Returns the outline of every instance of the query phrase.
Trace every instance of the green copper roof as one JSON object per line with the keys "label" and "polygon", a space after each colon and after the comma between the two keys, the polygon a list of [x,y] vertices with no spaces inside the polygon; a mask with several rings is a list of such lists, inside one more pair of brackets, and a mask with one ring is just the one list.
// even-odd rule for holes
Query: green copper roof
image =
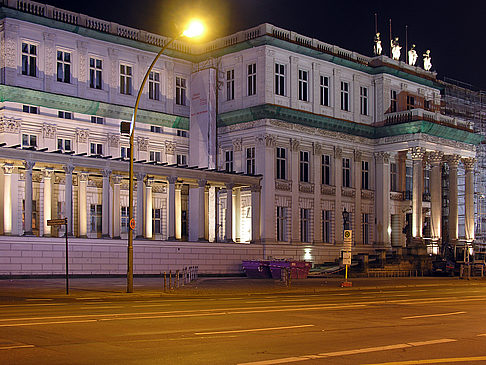
{"label": "green copper roof", "polygon": [[[4,85],[0,85],[0,102],[8,101],[68,111],[79,113],[123,120],[131,120],[134,108],[112,104],[52,93]],[[139,109],[137,116],[137,123],[143,123],[188,130],[189,128],[189,118],[180,116],[171,115],[163,113]]]}

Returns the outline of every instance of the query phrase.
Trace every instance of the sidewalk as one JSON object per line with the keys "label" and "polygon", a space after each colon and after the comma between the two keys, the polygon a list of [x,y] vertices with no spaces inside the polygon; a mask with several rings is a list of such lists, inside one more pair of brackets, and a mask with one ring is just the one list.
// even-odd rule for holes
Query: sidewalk
{"label": "sidewalk", "polygon": [[441,286],[467,286],[474,285],[486,288],[486,279],[466,280],[444,277],[392,278],[352,278],[352,288],[340,288],[342,279],[326,279],[318,278],[293,280],[290,287],[286,287],[283,282],[270,279],[249,279],[245,277],[225,277],[207,278],[203,277],[184,286],[163,292],[163,278],[147,277],[140,278],[136,277],[134,281],[134,293],[126,293],[126,278],[74,278],[69,280],[70,290],[70,295],[65,294],[65,279],[8,279],[0,280],[0,302],[14,302],[29,299],[51,298],[64,299],[97,298],[118,298],[175,296],[236,295],[253,295],[257,294],[288,293],[312,294],[333,291],[397,288]]}

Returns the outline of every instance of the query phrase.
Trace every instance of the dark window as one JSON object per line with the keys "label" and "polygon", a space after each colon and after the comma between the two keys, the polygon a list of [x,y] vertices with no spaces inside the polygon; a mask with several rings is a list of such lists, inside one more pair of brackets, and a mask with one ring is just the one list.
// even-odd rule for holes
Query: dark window
{"label": "dark window", "polygon": [[279,179],[285,180],[286,178],[286,161],[287,163],[286,156],[286,149],[281,147],[277,147],[277,154],[276,158],[277,162],[277,174],[276,178]]}
{"label": "dark window", "polygon": [[227,100],[234,100],[235,94],[235,87],[234,70],[228,70],[226,73],[226,92]]}
{"label": "dark window", "polygon": [[247,95],[249,96],[256,95],[256,63],[252,63],[254,64],[249,64],[247,68]]}
{"label": "dark window", "polygon": [[330,160],[330,156],[328,155],[322,155],[321,177],[321,183],[325,185],[330,185],[331,169]]}
{"label": "dark window", "polygon": [[89,85],[90,83],[90,88],[98,89],[102,89],[102,59],[90,58],[90,78]]}
{"label": "dark window", "polygon": [[276,63],[275,66],[275,93],[276,95],[285,96],[285,65]]}
{"label": "dark window", "polygon": [[320,101],[321,105],[326,106],[330,106],[330,86],[329,77],[325,76],[320,76]]}
{"label": "dark window", "polygon": [[37,46],[33,44],[22,42],[22,75],[33,76],[31,77],[36,77],[37,68],[36,64],[37,58]]}
{"label": "dark window", "polygon": [[70,79],[71,73],[71,54],[70,52],[60,51],[58,49],[57,54],[57,80],[58,82],[69,83],[71,82],[71,77]]}
{"label": "dark window", "polygon": [[309,182],[309,152],[307,151],[300,151],[300,181],[303,182]]}
{"label": "dark window", "polygon": [[348,158],[343,158],[342,161],[342,168],[343,166],[342,173],[342,183],[343,187],[351,187],[351,182],[350,163],[350,159]]}
{"label": "dark window", "polygon": [[361,189],[368,190],[369,188],[369,162],[367,161],[360,161],[362,162],[361,175]]}

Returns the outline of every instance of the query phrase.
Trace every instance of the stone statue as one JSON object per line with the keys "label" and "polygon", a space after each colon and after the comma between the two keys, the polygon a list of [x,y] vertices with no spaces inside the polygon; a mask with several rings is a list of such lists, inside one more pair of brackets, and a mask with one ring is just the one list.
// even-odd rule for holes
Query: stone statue
{"label": "stone statue", "polygon": [[432,66],[430,52],[430,50],[427,50],[423,55],[424,59],[423,57],[424,69],[429,72]]}
{"label": "stone statue", "polygon": [[415,44],[412,44],[412,46],[410,50],[408,52],[408,64],[412,66],[415,66],[416,62],[418,58],[418,57],[417,53],[415,49]]}
{"label": "stone statue", "polygon": [[396,36],[394,40],[391,40],[391,46],[392,58],[395,60],[399,60],[400,58],[401,51],[400,51],[402,47],[400,46],[398,40],[400,39],[397,37]]}
{"label": "stone statue", "polygon": [[374,40],[374,55],[377,56],[382,54],[382,47],[380,38],[380,34],[378,31],[375,35]]}

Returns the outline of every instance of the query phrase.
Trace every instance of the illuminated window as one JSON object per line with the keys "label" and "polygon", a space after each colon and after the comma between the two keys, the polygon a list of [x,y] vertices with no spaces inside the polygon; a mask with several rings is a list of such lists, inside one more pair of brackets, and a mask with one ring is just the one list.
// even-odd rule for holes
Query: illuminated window
{"label": "illuminated window", "polygon": [[57,80],[58,82],[69,83],[71,82],[71,53],[69,52],[62,51],[58,50],[57,53]]}
{"label": "illuminated window", "polygon": [[102,89],[102,60],[97,58],[90,57],[90,64],[89,68],[90,76],[89,74],[90,79],[89,82],[90,88],[98,89]]}
{"label": "illuminated window", "polygon": [[37,46],[38,45],[26,42],[22,42],[22,75],[25,75],[35,77],[37,76]]}

